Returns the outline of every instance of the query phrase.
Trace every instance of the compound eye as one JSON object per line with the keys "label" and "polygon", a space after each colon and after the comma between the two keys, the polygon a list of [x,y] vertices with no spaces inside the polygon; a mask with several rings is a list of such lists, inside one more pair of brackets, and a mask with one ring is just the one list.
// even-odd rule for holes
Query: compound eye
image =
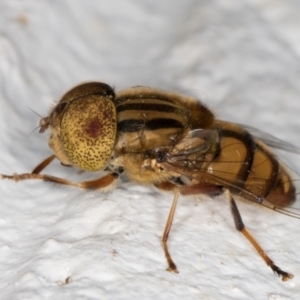
{"label": "compound eye", "polygon": [[61,121],[60,132],[60,137],[62,148],[74,166],[87,171],[96,171],[104,169],[109,161],[112,153],[116,137],[116,128],[117,126],[115,105],[112,100],[102,95],[87,95],[79,98],[69,103],[65,110]]}

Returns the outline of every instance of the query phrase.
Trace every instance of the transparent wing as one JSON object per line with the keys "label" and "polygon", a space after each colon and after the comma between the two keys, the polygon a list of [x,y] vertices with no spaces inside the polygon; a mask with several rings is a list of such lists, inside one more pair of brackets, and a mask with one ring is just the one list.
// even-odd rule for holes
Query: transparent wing
{"label": "transparent wing", "polygon": [[[201,157],[205,154],[209,153],[212,147],[218,138],[218,132],[215,130],[196,129],[190,131],[184,136],[182,138],[174,147],[171,152],[168,158],[169,162],[173,162],[177,164],[183,165],[190,169],[196,168],[202,162]],[[195,162],[194,166],[192,162]]]}
{"label": "transparent wing", "polygon": [[282,140],[272,135],[253,127],[247,125],[235,123],[238,125],[242,127],[246,130],[252,135],[256,138],[264,143],[270,147],[273,148],[290,152],[300,154],[300,148],[288,142]]}
{"label": "transparent wing", "polygon": [[[209,130],[197,129],[188,132],[175,146],[168,154],[165,162],[161,163],[162,168],[166,170],[171,171],[175,174],[179,174],[184,178],[183,182],[189,181],[188,185],[208,182],[220,186],[226,187],[236,194],[242,195],[247,199],[253,202],[258,203],[268,208],[293,217],[300,218],[300,212],[299,201],[295,201],[292,205],[287,207],[272,203],[259,195],[262,186],[266,184],[273,185],[274,178],[267,179],[254,176],[250,179],[248,178],[246,183],[242,176],[231,171],[230,162],[228,168],[228,160],[226,161],[227,167],[213,172],[209,172],[209,168],[202,167],[206,164],[209,166],[209,162],[212,161],[215,154],[215,145],[218,140],[219,133],[215,130]],[[299,149],[272,136],[253,129],[251,132],[255,131],[256,133],[263,134],[263,142],[270,146],[298,153]],[[300,183],[300,179],[299,175],[291,171],[291,177],[284,180],[292,181],[296,188],[296,197],[298,193]],[[267,160],[260,162],[260,167],[268,166]],[[235,157],[231,162],[233,165],[239,162]],[[275,189],[269,193],[275,195],[278,191]],[[217,163],[221,164],[224,162],[220,161]]]}

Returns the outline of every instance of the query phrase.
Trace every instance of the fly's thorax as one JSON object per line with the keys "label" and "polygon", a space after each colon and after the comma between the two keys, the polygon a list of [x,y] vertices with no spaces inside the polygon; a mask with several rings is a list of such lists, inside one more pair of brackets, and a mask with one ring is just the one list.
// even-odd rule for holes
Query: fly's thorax
{"label": "fly's thorax", "polygon": [[68,165],[72,165],[80,169],[88,171],[96,171],[104,169],[108,163],[115,143],[117,126],[116,117],[116,112],[114,100],[114,90],[107,85],[100,83],[88,83],[76,87],[65,94],[49,115],[49,127],[51,131],[49,141],[49,145],[53,150],[58,159],[64,164]]}
{"label": "fly's thorax", "polygon": [[213,125],[214,116],[206,107],[194,98],[184,96],[174,93],[159,90],[147,87],[135,87],[123,90],[117,93],[116,102],[118,125],[118,136],[115,148],[117,152],[127,153],[145,151],[159,147],[173,147],[182,137],[186,131],[194,128],[209,128]]}
{"label": "fly's thorax", "polygon": [[122,154],[123,162],[123,166],[126,171],[127,176],[133,181],[143,184],[151,184],[160,182],[168,180],[172,177],[173,173],[170,171],[166,171],[162,170],[156,165],[155,160],[150,158],[146,158],[143,153],[128,153],[123,155]]}

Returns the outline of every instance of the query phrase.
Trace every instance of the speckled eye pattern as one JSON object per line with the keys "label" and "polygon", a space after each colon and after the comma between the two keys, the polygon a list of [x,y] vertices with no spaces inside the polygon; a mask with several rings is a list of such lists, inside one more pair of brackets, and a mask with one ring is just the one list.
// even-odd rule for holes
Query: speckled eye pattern
{"label": "speckled eye pattern", "polygon": [[63,149],[74,165],[81,169],[88,171],[96,171],[105,168],[109,160],[114,146],[116,135],[116,111],[114,103],[110,99],[97,95],[91,95],[79,98],[71,102],[65,110],[61,123],[61,128],[60,137]]}

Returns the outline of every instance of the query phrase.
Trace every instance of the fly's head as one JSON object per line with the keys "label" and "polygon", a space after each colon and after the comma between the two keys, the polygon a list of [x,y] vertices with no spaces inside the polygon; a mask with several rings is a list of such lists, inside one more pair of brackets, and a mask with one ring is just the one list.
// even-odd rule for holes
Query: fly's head
{"label": "fly's head", "polygon": [[110,160],[115,142],[117,125],[115,102],[115,94],[113,88],[104,83],[91,82],[78,85],[65,94],[58,103],[52,110],[49,115],[40,120],[40,133],[45,132],[49,127],[50,133],[49,142],[49,146],[54,152],[57,158],[65,165],[70,165],[86,171],[96,171],[104,169]]}

